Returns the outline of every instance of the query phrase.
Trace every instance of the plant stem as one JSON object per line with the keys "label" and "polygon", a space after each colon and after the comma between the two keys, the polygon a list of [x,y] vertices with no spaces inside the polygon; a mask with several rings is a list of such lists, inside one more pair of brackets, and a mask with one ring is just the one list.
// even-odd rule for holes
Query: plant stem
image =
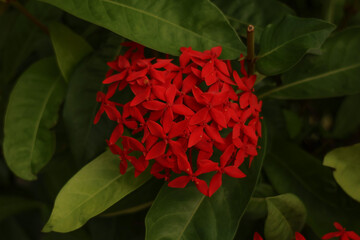
{"label": "plant stem", "polygon": [[24,15],[31,21],[35,24],[44,32],[49,35],[49,32],[47,27],[43,24],[28,11],[22,4],[15,0],[8,0],[7,2],[17,9],[18,10]]}
{"label": "plant stem", "polygon": [[253,25],[249,25],[247,29],[247,61],[248,65],[247,66],[249,75],[253,75],[255,72],[255,56],[254,43],[255,45],[254,38],[254,32],[255,28]]}

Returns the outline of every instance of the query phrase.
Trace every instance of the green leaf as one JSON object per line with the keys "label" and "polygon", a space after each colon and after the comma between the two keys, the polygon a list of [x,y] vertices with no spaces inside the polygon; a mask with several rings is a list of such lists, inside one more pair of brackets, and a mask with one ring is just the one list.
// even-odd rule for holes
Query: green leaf
{"label": "green leaf", "polygon": [[55,135],[51,129],[57,123],[59,107],[63,100],[65,91],[65,85],[57,67],[55,59],[51,58],[47,58],[37,62],[24,72],[19,79],[11,94],[5,118],[4,135],[4,154],[8,167],[18,176],[27,180],[32,180],[36,179],[36,175],[46,164],[52,157],[55,147]]}
{"label": "green leaf", "polygon": [[357,80],[360,73],[360,56],[358,53],[360,49],[359,43],[360,39],[360,27],[356,28],[350,28],[334,35],[325,42],[322,48],[322,55],[318,56],[308,56],[301,61],[296,67],[282,76],[283,85],[277,88],[270,90],[259,97],[271,96],[270,97],[286,99],[298,99],[323,98],[355,94],[360,92],[360,81]]}
{"label": "green leaf", "polygon": [[295,17],[295,16],[288,15],[280,21],[276,23],[268,25],[261,35],[260,46],[260,50],[257,57],[256,67],[259,72],[265,75],[276,75],[286,71],[298,63],[308,50],[312,48],[319,48],[332,31],[334,30],[335,26],[321,20]]}
{"label": "green leaf", "polygon": [[262,148],[249,170],[247,166],[242,169],[248,176],[243,179],[234,179],[223,175],[223,183],[219,190],[210,198],[201,194],[194,185],[189,185],[185,188],[181,189],[171,188],[165,185],[160,191],[145,219],[147,240],[158,239],[224,239],[233,239],[240,220],[243,215],[253,193],[258,180],[262,163],[266,150],[266,131],[261,140]]}
{"label": "green leaf", "polygon": [[39,208],[43,208],[44,205],[40,202],[33,200],[27,199],[22,197],[11,195],[4,195],[0,196],[0,222],[6,218],[13,215],[26,211]]}
{"label": "green leaf", "polygon": [[49,31],[51,39],[55,52],[55,53],[60,70],[64,78],[67,80],[70,78],[70,74],[72,73],[74,69],[84,57],[88,55],[92,52],[92,48],[82,37],[75,33],[63,24],[56,22],[52,22],[49,26]]}
{"label": "green leaf", "polygon": [[342,138],[350,135],[356,133],[360,126],[360,111],[354,111],[355,107],[356,106],[360,104],[360,94],[355,94],[357,95],[351,95],[346,97],[343,101],[337,113],[337,115],[335,121],[334,128],[331,135],[336,138]]}
{"label": "green leaf", "polygon": [[213,4],[207,0],[186,0],[178,1],[156,0],[143,1],[107,0],[41,0],[58,7],[78,17],[108,29],[126,38],[158,51],[175,55],[180,55],[179,47],[187,47],[191,46],[193,49],[202,51],[217,46],[223,46],[223,51],[222,58],[233,59],[239,57],[240,53],[247,50],[220,10]]}
{"label": "green leaf", "polygon": [[330,152],[325,156],[323,164],[334,169],[333,173],[334,177],[337,182],[347,194],[359,202],[360,202],[360,193],[359,189],[360,183],[360,163],[359,159],[360,153],[360,144],[356,144],[348,147],[343,147],[335,149]]}
{"label": "green leaf", "polygon": [[108,69],[106,62],[113,60],[120,51],[120,44],[124,39],[113,35],[112,34],[106,42],[88,58],[83,61],[75,70],[70,79],[64,106],[63,115],[66,128],[69,139],[71,149],[77,162],[80,163],[86,162],[94,158],[104,151],[106,147],[106,139],[112,134],[108,132],[110,121],[103,121],[107,119],[103,119],[96,125],[93,124],[95,115],[100,105],[96,101],[96,95],[98,91],[102,91],[104,87],[102,82]]}
{"label": "green leaf", "polygon": [[300,232],[303,227],[305,223],[306,217],[306,209],[305,207],[299,198],[292,194],[285,194],[273,197],[266,198],[268,213],[265,223],[264,233],[265,239],[270,240],[285,240],[292,239],[296,232]]}
{"label": "green leaf", "polygon": [[360,213],[360,205],[345,195],[337,185],[332,176],[331,170],[322,166],[321,161],[315,158],[302,150],[298,147],[284,140],[274,138],[272,142],[272,147],[267,156],[264,166],[265,172],[276,191],[280,193],[292,193],[299,197],[306,207],[308,215],[307,219],[307,223],[320,238],[326,233],[333,231],[332,223],[336,221],[341,223],[349,229],[356,231],[360,231],[360,221],[358,217]]}
{"label": "green leaf", "polygon": [[129,167],[127,172],[123,176],[119,172],[119,158],[109,151],[107,151],[82,168],[62,189],[57,196],[53,210],[49,220],[42,230],[45,232],[53,231],[60,232],[69,232],[81,227],[91,218],[102,212],[133,191],[149,180],[151,175],[147,172],[143,173],[136,178],[134,176],[134,167]]}
{"label": "green leaf", "polygon": [[[47,54],[38,54],[49,46],[50,51],[52,49],[47,35],[41,32],[40,28],[33,23],[29,19],[16,9],[11,10],[11,7],[2,15],[0,15],[0,26],[1,32],[0,37],[0,89],[2,88],[1,83],[7,83],[16,78],[21,68],[37,60],[33,55],[36,51],[36,56],[50,56]],[[45,23],[59,19],[62,14],[62,12],[52,6],[36,1],[26,1],[24,7],[34,16],[43,23]]]}
{"label": "green leaf", "polygon": [[277,21],[281,19],[288,14],[294,14],[294,11],[286,5],[279,1],[273,0],[244,0],[240,1],[222,0],[216,0],[212,1],[225,13],[225,15],[237,31],[239,35],[243,37],[247,37],[247,28],[249,24],[254,25],[255,27],[255,38],[256,42],[260,42],[260,37],[265,27],[269,24]]}

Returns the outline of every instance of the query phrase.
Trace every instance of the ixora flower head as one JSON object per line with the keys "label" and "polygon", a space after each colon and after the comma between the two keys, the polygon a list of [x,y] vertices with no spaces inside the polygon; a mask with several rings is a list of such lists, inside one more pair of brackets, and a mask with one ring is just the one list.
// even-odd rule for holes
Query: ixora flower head
{"label": "ixora flower head", "polygon": [[[230,62],[218,59],[221,53],[221,47],[215,47],[210,50],[200,52],[184,47],[180,49],[182,53],[179,58],[179,65],[172,63],[173,59],[144,58],[144,47],[136,43],[126,43],[122,44],[129,48],[124,55],[120,56],[114,61],[107,63],[110,68],[103,83],[109,86],[106,93],[98,92],[97,100],[101,105],[93,123],[97,123],[104,112],[110,120],[118,123],[107,142],[111,151],[121,159],[120,166],[120,173],[125,174],[129,162],[135,167],[135,176],[139,175],[151,164],[151,175],[161,179],[165,179],[170,187],[183,188],[192,181],[201,193],[210,197],[222,184],[222,178],[223,174],[236,178],[242,178],[247,177],[239,168],[247,157],[251,162],[257,154],[258,140],[261,135],[261,123],[259,114],[262,104],[253,93],[253,87],[256,79],[255,75],[249,76],[244,67],[244,61],[241,61],[241,76],[231,68]],[[133,94],[133,98],[129,102],[122,104],[110,100],[117,91],[124,90],[127,86]],[[124,127],[132,132],[133,137],[124,135]],[[203,178],[207,175],[212,179],[207,182]],[[122,148],[117,145],[118,141],[122,143]]]}

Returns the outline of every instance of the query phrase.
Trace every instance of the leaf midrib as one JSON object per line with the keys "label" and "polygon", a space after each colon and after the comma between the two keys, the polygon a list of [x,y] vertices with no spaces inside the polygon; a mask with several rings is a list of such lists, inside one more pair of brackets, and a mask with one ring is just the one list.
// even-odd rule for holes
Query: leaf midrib
{"label": "leaf midrib", "polygon": [[[299,39],[306,36],[307,35],[314,34],[314,33],[323,31],[327,29],[328,28],[324,28],[322,29],[321,29],[305,33],[298,36],[297,37],[285,42],[284,42],[277,46],[272,49],[264,54],[256,57],[259,59],[259,60],[264,57],[276,51],[286,45],[298,40]],[[260,52],[261,54],[261,51]]]}
{"label": "leaf midrib", "polygon": [[260,95],[259,94],[259,98],[262,98],[266,96],[283,90],[300,84],[308,82],[314,80],[320,79],[334,74],[334,75],[342,72],[360,67],[360,63],[359,63],[348,66],[340,68],[320,74],[310,77],[304,78],[300,80],[287,84],[271,90]]}
{"label": "leaf midrib", "polygon": [[[32,159],[35,146],[38,133],[40,128],[40,124],[50,98],[59,80],[61,80],[61,77],[58,77],[52,84],[50,89],[49,90],[48,94],[47,94],[40,111],[38,119],[36,121],[35,128],[33,133],[33,137],[31,142],[30,155],[29,157],[31,169],[33,172],[32,165]],[[33,174],[35,174],[34,171]]]}
{"label": "leaf midrib", "polygon": [[[61,217],[61,219],[65,219],[75,211],[83,205],[89,201],[89,199],[91,199],[100,192],[107,188],[109,186],[116,181],[121,177],[124,176],[119,173],[119,175],[118,175],[106,184],[104,185],[92,194],[90,195],[81,202],[79,203],[77,207],[74,208],[69,212]],[[128,170],[129,172],[132,168],[132,167],[130,168],[129,166]],[[58,194],[59,195],[60,195],[62,191]],[[55,207],[54,208],[55,210]]]}
{"label": "leaf midrib", "polygon": [[185,231],[188,227],[190,223],[197,211],[201,204],[205,198],[205,194],[204,196],[203,194],[199,201],[197,205],[194,209],[192,213],[188,219],[188,220],[185,225],[182,231],[179,235],[177,239],[178,240],[180,240],[182,237]]}
{"label": "leaf midrib", "polygon": [[276,211],[280,214],[281,219],[283,219],[283,220],[291,231],[293,235],[294,231],[294,230],[290,224],[287,219],[276,205],[271,202],[271,200],[267,199],[266,200],[267,204],[271,204],[275,210]]}
{"label": "leaf midrib", "polygon": [[[173,26],[180,29],[184,31],[186,31],[201,39],[205,39],[211,42],[213,42],[219,45],[220,44],[221,46],[220,42],[214,40],[206,37],[179,25],[168,20],[155,15],[151,13],[134,7],[110,0],[100,0],[102,1],[111,4],[117,5],[121,7],[126,8],[135,12],[137,12],[148,16],[163,22]],[[226,48],[237,51],[240,49],[236,49],[230,46],[226,46],[225,44]]]}

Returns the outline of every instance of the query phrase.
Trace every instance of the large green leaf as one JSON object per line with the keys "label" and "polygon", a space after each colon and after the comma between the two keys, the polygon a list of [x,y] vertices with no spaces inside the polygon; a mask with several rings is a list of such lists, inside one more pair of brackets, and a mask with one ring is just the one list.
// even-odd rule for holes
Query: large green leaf
{"label": "large green leaf", "polygon": [[334,177],[337,182],[347,194],[359,202],[360,202],[360,149],[360,144],[356,144],[351,146],[338,148],[333,150],[326,155],[324,159],[324,165],[335,169],[333,173]]}
{"label": "large green leaf", "polygon": [[178,1],[156,0],[143,1],[139,0],[125,1],[127,0],[41,0],[58,7],[78,17],[106,28],[124,37],[161,52],[168,53],[174,55],[179,55],[181,46],[190,46],[196,50],[205,50],[215,46],[223,46],[223,51],[222,58],[233,59],[239,56],[241,52],[245,52],[245,47],[220,10],[208,0],[186,0]]}
{"label": "large green leaf", "polygon": [[124,176],[119,173],[119,158],[109,151],[107,151],[82,168],[62,189],[57,196],[53,210],[49,220],[43,229],[44,232],[54,231],[59,232],[67,232],[72,231],[82,226],[91,218],[102,212],[133,191],[149,180],[151,175],[147,172],[144,172],[136,178],[134,176],[134,168],[130,167]]}
{"label": "large green leaf", "polygon": [[299,198],[292,194],[284,194],[278,196],[266,198],[268,213],[265,223],[264,233],[266,240],[287,240],[292,239],[296,232],[300,232],[303,227],[305,223],[306,217],[306,209],[305,207]]}
{"label": "large green leaf", "polygon": [[338,96],[355,94],[360,92],[360,81],[357,80],[360,73],[360,56],[358,53],[360,49],[359,43],[360,39],[360,27],[346,29],[334,35],[325,42],[322,48],[322,55],[318,56],[308,56],[290,71],[282,76],[283,84],[279,87],[271,90],[261,95],[261,97],[267,96],[286,99],[297,99],[320,98],[333,97]]}
{"label": "large green leaf", "polygon": [[213,2],[223,11],[230,22],[242,37],[247,37],[247,28],[249,24],[255,25],[255,38],[256,42],[259,42],[261,34],[266,26],[267,25],[281,19],[288,14],[294,14],[293,10],[284,4],[279,1],[275,0],[244,0],[240,1],[224,0],[214,0]]}
{"label": "large green leaf", "polygon": [[51,129],[57,122],[59,107],[63,100],[65,91],[65,85],[57,67],[55,59],[51,58],[47,58],[37,62],[22,74],[11,94],[5,118],[4,135],[4,155],[9,168],[18,176],[27,180],[32,180],[36,179],[36,175],[46,164],[52,157],[55,147],[55,135]]}
{"label": "large green leaf", "polygon": [[331,24],[318,19],[307,19],[288,15],[276,23],[268,25],[261,35],[260,46],[260,50],[257,57],[256,66],[259,72],[265,75],[276,75],[286,71],[300,61],[307,51],[312,48],[319,48],[335,27]]}
{"label": "large green leaf", "polygon": [[165,185],[160,191],[145,219],[146,227],[146,240],[159,239],[209,239],[233,239],[240,220],[243,215],[253,193],[258,180],[263,159],[265,155],[267,138],[265,133],[261,141],[262,148],[257,158],[254,160],[250,169],[246,167],[242,169],[248,176],[243,179],[235,179],[225,176],[223,178],[223,184],[219,190],[210,198],[203,195],[198,191],[194,185],[190,185],[182,189],[171,188]]}
{"label": "large green leaf", "polygon": [[120,44],[124,39],[116,36],[111,36],[105,43],[88,58],[83,61],[75,70],[70,79],[63,112],[64,120],[69,139],[71,149],[77,162],[86,162],[94,158],[104,151],[106,147],[105,139],[109,137],[109,121],[104,121],[107,119],[103,119],[96,125],[93,124],[95,115],[100,105],[96,101],[96,93],[103,90],[104,86],[102,82],[108,69],[106,62],[113,60],[120,50]]}
{"label": "large green leaf", "polygon": [[336,221],[341,223],[348,228],[356,231],[360,231],[360,221],[358,217],[360,213],[360,205],[345,195],[337,186],[332,176],[331,170],[322,166],[321,161],[313,157],[296,146],[284,140],[274,139],[272,142],[272,147],[267,156],[264,166],[265,171],[274,188],[280,193],[292,193],[299,197],[306,207],[308,215],[307,219],[307,223],[320,238],[326,233],[333,231],[332,223]]}
{"label": "large green leaf", "polygon": [[62,24],[57,22],[52,22],[49,26],[49,31],[51,39],[55,52],[58,64],[63,77],[67,80],[69,79],[71,74],[76,66],[84,57],[91,53],[92,49],[90,45],[80,36],[69,29],[69,28]]}
{"label": "large green leaf", "polygon": [[355,94],[357,95],[351,95],[346,97],[343,101],[337,113],[337,115],[335,121],[333,130],[331,134],[333,137],[338,138],[342,138],[352,134],[356,133],[360,126],[360,111],[354,111],[356,107],[356,106],[360,105],[360,94]]}

